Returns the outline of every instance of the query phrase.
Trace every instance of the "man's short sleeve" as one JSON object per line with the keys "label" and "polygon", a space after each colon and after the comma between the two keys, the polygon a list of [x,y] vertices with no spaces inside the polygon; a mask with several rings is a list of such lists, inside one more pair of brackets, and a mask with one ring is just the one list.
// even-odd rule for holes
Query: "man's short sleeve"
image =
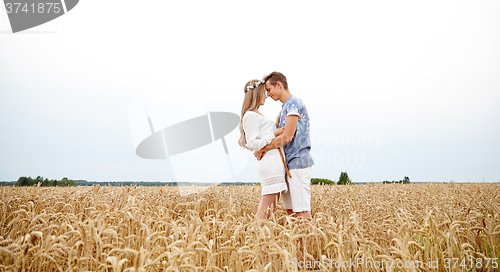
{"label": "man's short sleeve", "polygon": [[300,116],[299,109],[298,101],[297,100],[293,100],[287,107],[287,112],[286,116],[294,115],[299,116]]}

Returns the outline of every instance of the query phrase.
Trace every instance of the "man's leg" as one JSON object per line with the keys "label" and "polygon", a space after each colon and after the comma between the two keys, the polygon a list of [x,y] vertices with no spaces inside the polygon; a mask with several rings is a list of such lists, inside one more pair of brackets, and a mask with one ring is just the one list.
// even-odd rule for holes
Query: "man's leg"
{"label": "man's leg", "polygon": [[303,169],[295,169],[289,170],[293,178],[288,178],[289,188],[289,195],[291,207],[286,205],[285,206],[289,215],[295,212],[295,217],[299,218],[300,217],[307,219],[311,219],[311,212],[310,201],[311,197],[310,190],[310,183],[311,177],[312,167],[308,167]]}
{"label": "man's leg", "polygon": [[309,211],[305,211],[303,212],[299,212],[295,214],[295,217],[300,218],[308,219],[312,219],[311,214],[311,212]]}
{"label": "man's leg", "polygon": [[[287,212],[289,215],[294,213],[296,218],[309,220],[312,219],[311,212],[310,201],[311,197],[310,190],[310,184],[312,169],[312,167],[308,167],[303,169],[294,169],[290,170],[292,177],[289,181],[290,183],[289,187],[291,192],[290,196],[292,204],[293,209],[287,209]],[[300,238],[298,239],[298,246],[297,244],[298,252],[297,259],[305,261],[305,254],[307,250],[308,239]],[[312,232],[308,228],[307,232]],[[298,211],[293,213],[293,210]]]}
{"label": "man's leg", "polygon": [[301,217],[307,219],[312,219],[310,211],[306,211],[302,212],[294,213],[292,209],[286,209],[287,214],[290,215],[294,214],[294,216],[298,218]]}
{"label": "man's leg", "polygon": [[292,189],[289,183],[289,178],[286,174],[285,177],[285,178],[287,186],[287,190],[286,192],[282,192],[281,196],[282,196],[283,205],[285,210],[287,211],[288,215],[290,215],[294,212],[292,210],[291,193],[291,189]]}

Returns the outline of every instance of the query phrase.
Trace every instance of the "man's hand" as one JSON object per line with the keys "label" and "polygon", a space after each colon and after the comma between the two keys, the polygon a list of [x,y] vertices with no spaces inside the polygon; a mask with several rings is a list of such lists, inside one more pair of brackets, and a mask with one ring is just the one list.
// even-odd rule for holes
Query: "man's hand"
{"label": "man's hand", "polygon": [[256,157],[259,162],[265,154],[267,152],[260,150],[255,152],[254,151],[254,156]]}

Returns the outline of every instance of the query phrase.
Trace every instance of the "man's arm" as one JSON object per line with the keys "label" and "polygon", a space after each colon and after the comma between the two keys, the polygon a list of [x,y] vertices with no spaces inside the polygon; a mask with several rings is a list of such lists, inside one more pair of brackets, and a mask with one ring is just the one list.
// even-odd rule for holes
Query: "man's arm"
{"label": "man's arm", "polygon": [[255,157],[259,160],[261,159],[264,152],[281,147],[292,141],[293,137],[295,133],[298,122],[299,116],[293,115],[289,115],[287,118],[283,134],[275,138],[267,145],[260,150],[254,153]]}

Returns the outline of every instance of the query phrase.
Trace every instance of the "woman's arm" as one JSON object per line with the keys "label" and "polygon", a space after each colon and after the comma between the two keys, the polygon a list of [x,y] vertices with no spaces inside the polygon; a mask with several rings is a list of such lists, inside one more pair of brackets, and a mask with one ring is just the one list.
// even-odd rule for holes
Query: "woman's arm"
{"label": "woman's arm", "polygon": [[255,151],[259,150],[271,142],[276,136],[273,132],[265,135],[261,138],[257,138],[260,132],[259,127],[259,123],[255,115],[251,114],[245,114],[242,121],[243,129],[245,131],[245,135],[247,143],[247,148],[251,151]]}
{"label": "woman's arm", "polygon": [[273,132],[273,133],[275,136],[276,137],[277,137],[284,133],[285,129],[284,127],[282,128],[280,128]]}
{"label": "woman's arm", "polygon": [[285,145],[292,141],[293,138],[297,127],[299,116],[295,115],[291,115],[287,117],[287,121],[284,128],[284,132],[280,135],[272,140],[269,144],[265,146],[261,149],[255,152],[254,151],[254,156],[259,160],[260,160],[265,152]]}

